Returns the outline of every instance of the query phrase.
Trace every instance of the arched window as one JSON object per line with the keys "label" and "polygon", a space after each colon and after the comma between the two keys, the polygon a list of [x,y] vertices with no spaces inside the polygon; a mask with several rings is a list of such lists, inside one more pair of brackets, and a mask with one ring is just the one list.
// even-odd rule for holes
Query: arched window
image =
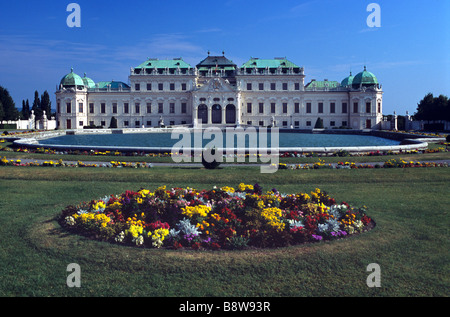
{"label": "arched window", "polygon": [[198,106],[198,114],[197,118],[200,119],[201,119],[202,124],[207,124],[208,122],[208,109],[206,105],[204,104],[202,104]]}
{"label": "arched window", "polygon": [[235,124],[236,122],[236,109],[235,105],[232,104],[228,104],[226,107],[226,123],[229,124]]}
{"label": "arched window", "polygon": [[216,104],[212,106],[212,123],[215,124],[220,124],[222,121],[222,107],[218,104]]}

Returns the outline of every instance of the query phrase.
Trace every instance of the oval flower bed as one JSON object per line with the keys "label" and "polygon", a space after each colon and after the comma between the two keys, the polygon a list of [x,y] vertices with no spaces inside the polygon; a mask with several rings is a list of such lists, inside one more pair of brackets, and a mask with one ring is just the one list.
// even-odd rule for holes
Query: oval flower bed
{"label": "oval flower bed", "polygon": [[339,204],[326,193],[318,189],[310,193],[282,194],[275,189],[264,192],[258,184],[248,185],[241,183],[237,188],[225,187],[199,191],[189,187],[168,189],[164,186],[152,191],[142,189],[136,192],[128,191],[120,195],[114,195],[75,206],[68,206],[62,212],[59,219],[62,226],[75,233],[86,235],[92,238],[117,243],[155,248],[224,249],[241,249],[249,247],[277,247],[340,238],[370,229],[374,223],[366,213],[366,207],[355,208],[344,202]]}

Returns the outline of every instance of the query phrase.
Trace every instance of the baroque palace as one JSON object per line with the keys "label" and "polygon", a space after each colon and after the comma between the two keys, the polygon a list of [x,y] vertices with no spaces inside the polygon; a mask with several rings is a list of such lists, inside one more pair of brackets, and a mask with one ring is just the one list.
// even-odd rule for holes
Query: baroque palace
{"label": "baroque palace", "polygon": [[96,82],[85,76],[81,77],[72,71],[63,77],[56,92],[57,112],[57,124],[59,129],[82,129],[86,127],[109,127],[113,116],[117,121],[117,128],[133,128],[171,126],[196,126],[200,123],[204,126],[275,126],[280,128],[301,129],[313,129],[318,118],[322,119],[325,128],[379,129],[382,119],[382,89],[375,75],[365,69],[354,76],[350,75],[341,81],[312,80],[305,85],[304,68],[298,66],[285,58],[264,59],[252,58],[239,67],[224,56],[212,56],[208,53],[207,57],[194,67],[179,58],[164,60],[150,58],[135,68],[131,68],[128,83],[117,81],[108,81]]}

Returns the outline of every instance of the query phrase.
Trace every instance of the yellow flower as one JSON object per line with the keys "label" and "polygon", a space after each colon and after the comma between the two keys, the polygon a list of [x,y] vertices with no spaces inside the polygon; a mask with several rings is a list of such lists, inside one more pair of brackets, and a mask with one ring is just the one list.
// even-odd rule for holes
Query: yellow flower
{"label": "yellow flower", "polygon": [[255,189],[253,187],[253,185],[247,185],[243,183],[240,183],[238,186],[238,190],[242,192],[247,190],[247,189],[251,190]]}
{"label": "yellow flower", "polygon": [[235,189],[231,187],[225,186],[226,187],[222,187],[221,190],[227,192],[234,193],[235,191]]}
{"label": "yellow flower", "polygon": [[282,214],[282,210],[278,208],[274,207],[270,207],[272,208],[265,208],[261,213],[262,217],[263,217],[267,220],[269,225],[273,227],[278,231],[282,231],[285,227],[285,223],[281,221]]}
{"label": "yellow flower", "polygon": [[190,219],[191,218],[195,215],[200,215],[198,216],[206,217],[211,210],[211,207],[210,207],[203,205],[199,205],[197,206],[187,206],[184,208],[182,208],[182,213],[183,215],[187,215]]}

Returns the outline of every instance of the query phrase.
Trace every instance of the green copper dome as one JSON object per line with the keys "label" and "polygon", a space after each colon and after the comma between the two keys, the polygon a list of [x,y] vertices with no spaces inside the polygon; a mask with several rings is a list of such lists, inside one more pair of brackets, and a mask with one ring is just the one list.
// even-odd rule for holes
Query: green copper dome
{"label": "green copper dome", "polygon": [[86,86],[88,88],[95,88],[95,82],[91,79],[87,77],[86,78],[86,73],[85,73],[83,78],[82,79],[85,87]]}
{"label": "green copper dome", "polygon": [[373,73],[369,72],[366,70],[366,66],[364,66],[364,71],[357,74],[354,78],[352,82],[352,87],[354,88],[358,88],[362,85],[363,86],[367,86],[378,85],[378,81],[376,77]]}
{"label": "green copper dome", "polygon": [[353,77],[351,72],[350,71],[350,75],[344,79],[341,83],[341,87],[348,87],[352,85],[354,79],[354,75]]}
{"label": "green copper dome", "polygon": [[73,68],[72,68],[70,73],[65,76],[61,79],[60,85],[61,85],[64,87],[86,86],[82,78],[78,75],[73,72]]}

